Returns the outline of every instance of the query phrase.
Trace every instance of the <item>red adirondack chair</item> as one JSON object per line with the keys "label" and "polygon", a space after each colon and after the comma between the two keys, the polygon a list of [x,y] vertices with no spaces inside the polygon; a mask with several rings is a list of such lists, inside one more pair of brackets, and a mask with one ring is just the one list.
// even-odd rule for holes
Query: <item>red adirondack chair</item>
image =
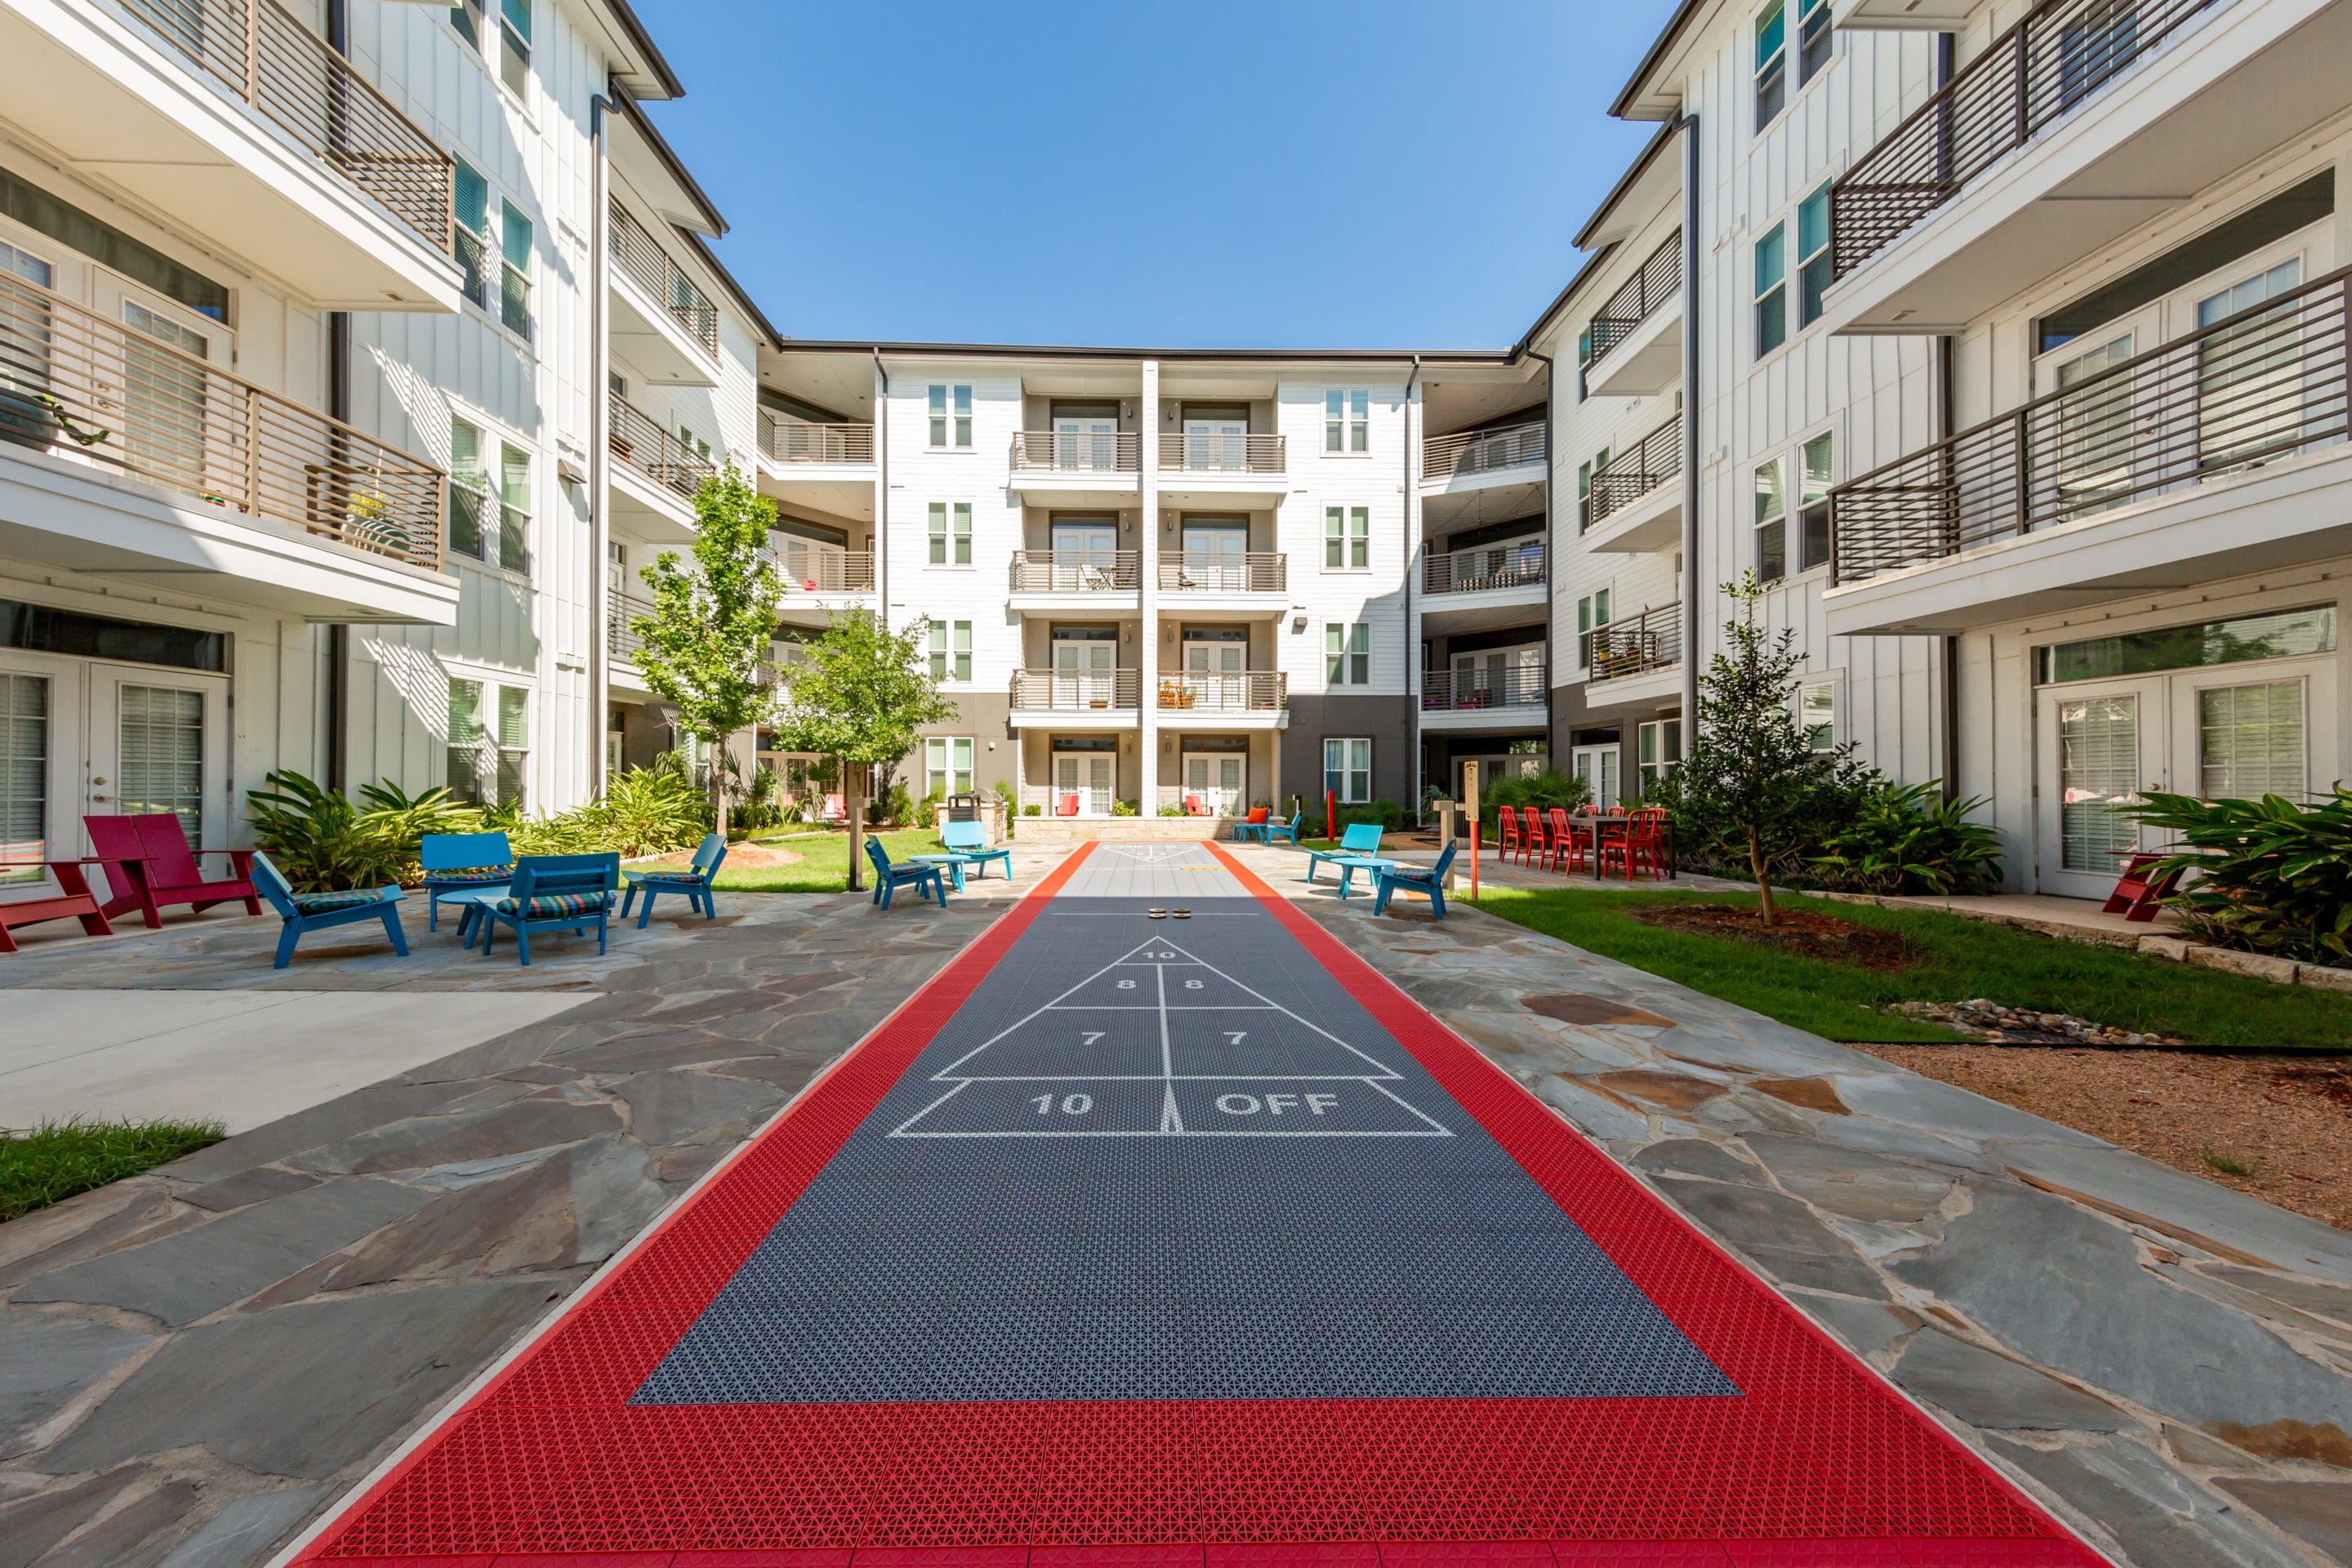
{"label": "red adirondack chair", "polygon": [[18,944],[10,934],[10,928],[67,918],[78,918],[88,935],[110,934],[110,927],[88,886],[79,862],[69,861],[0,861],[0,869],[34,868],[45,866],[59,886],[58,896],[0,903],[0,952],[18,952]]}
{"label": "red adirondack chair", "polygon": [[[178,816],[171,812],[121,816],[93,816],[83,818],[94,849],[93,858],[104,866],[108,882],[116,896],[100,910],[110,920],[136,909],[149,928],[160,928],[162,906],[187,904],[197,913],[220,903],[241,900],[252,916],[261,914],[260,900],[250,879],[252,850],[192,850]],[[201,855],[225,856],[231,862],[231,877],[206,881],[197,861]]]}
{"label": "red adirondack chair", "polygon": [[2122,913],[2128,922],[2152,922],[2163,900],[2177,890],[2184,868],[2176,867],[2159,876],[2153,871],[2163,856],[2144,852],[2131,852],[2116,885],[2102,906],[2105,912]]}

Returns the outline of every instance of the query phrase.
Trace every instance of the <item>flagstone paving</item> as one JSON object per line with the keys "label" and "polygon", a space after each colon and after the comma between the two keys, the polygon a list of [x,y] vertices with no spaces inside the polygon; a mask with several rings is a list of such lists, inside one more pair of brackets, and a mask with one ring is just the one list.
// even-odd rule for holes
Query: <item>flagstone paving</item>
{"label": "flagstone paving", "polygon": [[[0,964],[0,989],[580,990],[582,1005],[236,1137],[174,1164],[0,1228],[0,1565],[260,1563],[985,926],[1007,896],[999,881],[951,904],[872,913],[859,896],[722,899],[723,919],[616,931],[611,954],[557,943],[527,972],[415,929],[410,963],[355,944],[268,970],[269,931],[209,921],[124,942],[65,942]],[[1302,888],[1288,851],[1241,850],[1244,862],[1783,1289],[1790,1298],[2118,1558],[2137,1564],[2352,1562],[2352,1237],[1462,907],[1444,923]],[[1056,858],[1024,853],[1016,893]]]}

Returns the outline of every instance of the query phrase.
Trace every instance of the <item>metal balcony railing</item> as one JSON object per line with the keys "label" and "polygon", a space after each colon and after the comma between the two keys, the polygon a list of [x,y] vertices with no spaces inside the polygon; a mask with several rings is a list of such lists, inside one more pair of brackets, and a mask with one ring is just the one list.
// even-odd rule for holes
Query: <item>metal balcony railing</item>
{"label": "metal balcony railing", "polygon": [[694,279],[681,269],[653,235],[616,201],[610,205],[610,247],[614,260],[623,271],[658,304],[667,310],[691,338],[714,355],[718,348],[718,311]]}
{"label": "metal balcony railing", "polygon": [[2147,351],[1832,489],[1832,579],[1846,584],[2087,518],[2128,503],[2174,493],[2347,439],[2348,268]]}
{"label": "metal balcony railing", "polygon": [[434,568],[442,564],[445,472],[441,468],[22,279],[0,275],[0,439],[161,486],[205,507],[269,519],[373,553]]}
{"label": "metal balcony railing", "polygon": [[1598,526],[1610,516],[1648,495],[1683,471],[1683,420],[1678,416],[1658,426],[1633,447],[1612,455],[1608,463],[1591,474],[1591,491],[1580,507],[1580,532]]}
{"label": "metal balcony railing", "polygon": [[1286,437],[1280,435],[1249,434],[1166,434],[1159,439],[1159,467],[1161,470],[1197,473],[1280,474],[1286,471]]}
{"label": "metal balcony railing", "polygon": [[452,242],[454,160],[347,61],[275,0],[119,0],[124,10],[152,29],[185,62],[224,84],[244,102],[371,197],[436,251],[446,251]]}
{"label": "metal balcony railing", "polygon": [[1679,229],[1662,243],[1643,263],[1640,269],[1603,304],[1591,321],[1591,363],[1597,363],[1617,344],[1633,336],[1641,324],[1680,290],[1682,280],[1682,236]]}
{"label": "metal balcony railing", "polygon": [[1187,671],[1170,673],[1160,678],[1156,700],[1158,710],[1229,713],[1279,711],[1287,700],[1286,674],[1271,671]]}
{"label": "metal balcony railing", "polygon": [[1017,431],[1012,438],[1010,467],[1019,472],[1115,473],[1138,474],[1140,468],[1140,435],[1133,432],[1081,432]]}
{"label": "metal balcony railing", "polygon": [[871,593],[876,587],[873,552],[854,552],[784,540],[774,556],[787,596],[803,594]]}
{"label": "metal balcony railing", "polygon": [[1052,593],[1135,592],[1139,585],[1139,552],[1130,550],[1014,551],[1009,571],[1009,591],[1015,593]]}
{"label": "metal balcony railing", "polygon": [[1431,479],[1490,472],[1543,462],[1547,453],[1547,426],[1540,421],[1505,427],[1462,432],[1424,440],[1423,477]]}
{"label": "metal balcony railing", "polygon": [[1425,562],[1424,592],[1433,595],[1542,584],[1546,579],[1544,543],[1540,539],[1526,539],[1463,550],[1433,552]]}
{"label": "metal balcony railing", "polygon": [[1082,711],[1139,710],[1140,705],[1140,671],[1131,668],[1103,671],[1024,669],[1013,672],[1010,706],[1019,711]]}
{"label": "metal balcony railing", "polygon": [[1445,668],[1423,671],[1422,709],[1427,712],[1542,708],[1547,700],[1548,676],[1543,665],[1513,664],[1498,668],[1481,668],[1458,672]]}
{"label": "metal balcony railing", "polygon": [[691,501],[704,481],[717,474],[717,466],[640,409],[615,395],[608,397],[608,447],[615,458],[644,477]]}
{"label": "metal balcony railing", "polygon": [[1679,604],[1647,608],[1632,617],[1615,621],[1581,635],[1591,681],[1599,682],[1681,665],[1683,655],[1682,617]]}
{"label": "metal balcony railing", "polygon": [[1158,560],[1158,585],[1162,591],[1223,593],[1278,593],[1286,591],[1286,552],[1163,552]]}
{"label": "metal balcony railing", "polygon": [[624,594],[608,594],[606,619],[609,657],[616,662],[637,667],[645,640],[634,628],[633,623],[637,617],[653,616],[654,606],[649,600]]}
{"label": "metal balcony railing", "polygon": [[1997,38],[1833,184],[1831,199],[1832,278],[1842,279],[1871,259],[2008,153],[2032,140],[2198,15],[2229,0],[2044,0]]}
{"label": "metal balcony railing", "polygon": [[761,448],[772,460],[783,463],[868,464],[875,460],[874,426],[870,423],[814,424],[779,418],[762,408],[759,415]]}

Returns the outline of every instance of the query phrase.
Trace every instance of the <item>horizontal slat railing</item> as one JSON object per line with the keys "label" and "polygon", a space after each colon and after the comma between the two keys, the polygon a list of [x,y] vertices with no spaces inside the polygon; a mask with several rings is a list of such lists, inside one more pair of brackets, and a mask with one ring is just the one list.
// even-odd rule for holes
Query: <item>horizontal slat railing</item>
{"label": "horizontal slat railing", "polygon": [[1682,280],[1682,238],[1679,229],[1662,243],[1644,261],[1640,269],[1604,303],[1591,321],[1591,362],[1596,363],[1616,344],[1631,337],[1643,322],[1678,292]]}
{"label": "horizontal slat railing", "polygon": [[708,353],[717,353],[717,309],[692,278],[684,272],[652,234],[616,201],[610,205],[610,248],[618,267],[680,324]]}
{"label": "horizontal slat railing", "polygon": [[649,479],[689,500],[696,495],[704,480],[717,475],[717,466],[636,406],[614,395],[608,398],[608,445],[614,458]]}
{"label": "horizontal slat railing", "polygon": [[1162,711],[1244,712],[1269,712],[1281,710],[1287,700],[1286,674],[1271,671],[1207,672],[1181,670],[1160,677],[1155,705]]}
{"label": "horizontal slat railing", "polygon": [[1021,551],[1015,551],[1009,570],[1009,589],[1015,593],[1134,592],[1139,585],[1139,552],[1132,550]]}
{"label": "horizontal slat railing", "polygon": [[1431,479],[1489,472],[1543,462],[1547,450],[1547,427],[1541,421],[1504,427],[1464,432],[1427,439],[1424,444],[1423,477]]}
{"label": "horizontal slat railing", "polygon": [[177,56],[229,88],[241,100],[359,188],[437,251],[446,251],[451,241],[454,165],[451,156],[332,48],[274,0],[119,0],[123,8],[158,34]]}
{"label": "horizontal slat railing", "polygon": [[1590,530],[1683,472],[1683,425],[1679,417],[1663,424],[1632,447],[1612,455],[1609,463],[1593,472],[1583,527]]}
{"label": "horizontal slat railing", "polygon": [[1160,553],[1158,563],[1158,584],[1162,591],[1226,593],[1276,593],[1286,591],[1286,552],[1231,552],[1179,551]]}
{"label": "horizontal slat railing", "polygon": [[1542,584],[1546,576],[1545,546],[1540,540],[1528,539],[1463,550],[1433,552],[1425,563],[1424,591],[1433,595]]}
{"label": "horizontal slat railing", "polygon": [[1082,711],[1140,708],[1140,672],[1130,668],[1103,672],[1060,671],[1050,669],[1014,670],[1012,681],[1012,707],[1016,710]]}
{"label": "horizontal slat railing", "polygon": [[865,551],[855,552],[783,541],[773,554],[787,596],[802,594],[830,594],[872,592],[876,587],[873,552]]}
{"label": "horizontal slat railing", "polygon": [[1286,471],[1286,437],[1269,434],[1163,434],[1159,440],[1159,467],[1161,470],[1208,473],[1279,474]]}
{"label": "horizontal slat railing", "polygon": [[2227,0],[2044,0],[2002,34],[1835,182],[1832,193],[1832,274],[1839,279],[1861,267],[2008,153],[2025,144],[2200,13]]}
{"label": "horizontal slat railing", "polygon": [[1542,665],[1513,664],[1498,669],[1478,669],[1459,673],[1451,669],[1427,669],[1423,672],[1422,706],[1424,711],[1452,711],[1504,709],[1542,708],[1547,700],[1548,673]]}
{"label": "horizontal slat railing", "polygon": [[645,640],[633,627],[637,617],[652,616],[655,608],[649,600],[624,594],[610,594],[607,599],[607,634],[610,657],[618,662],[637,666]]}
{"label": "horizontal slat railing", "polygon": [[1614,622],[1584,634],[1591,680],[1598,682],[1681,665],[1683,656],[1682,615],[1678,604],[1648,608],[1631,617]]}
{"label": "horizontal slat railing", "polygon": [[778,418],[763,409],[760,414],[761,447],[772,460],[783,463],[864,464],[875,461],[874,427],[870,423],[814,424]]}
{"label": "horizontal slat railing", "polygon": [[1140,437],[1138,433],[1021,431],[1013,436],[1010,461],[1013,470],[1026,472],[1118,473],[1137,474],[1140,468]]}
{"label": "horizontal slat railing", "polygon": [[445,470],[435,465],[21,279],[0,277],[0,439],[128,475],[218,510],[264,517],[377,554],[437,569],[442,563]]}
{"label": "horizontal slat railing", "polygon": [[1832,579],[1846,584],[2086,518],[2134,501],[2177,492],[2347,439],[2348,268],[2161,345],[1832,489]]}

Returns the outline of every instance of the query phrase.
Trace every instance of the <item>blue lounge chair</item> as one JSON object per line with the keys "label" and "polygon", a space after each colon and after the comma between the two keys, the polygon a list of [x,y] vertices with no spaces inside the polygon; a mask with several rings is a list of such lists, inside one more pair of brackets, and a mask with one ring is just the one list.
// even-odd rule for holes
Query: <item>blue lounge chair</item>
{"label": "blue lounge chair", "polygon": [[986,865],[992,861],[1003,861],[1006,879],[1012,879],[1012,853],[1009,847],[989,848],[982,825],[976,822],[951,822],[941,825],[940,835],[943,848],[961,857],[965,864],[975,866],[975,878],[984,879]]}
{"label": "blue lounge chair", "polygon": [[437,904],[446,895],[488,891],[505,886],[513,873],[513,858],[507,835],[502,830],[473,834],[427,834],[420,841],[420,862],[423,872],[422,885],[428,897],[428,931],[437,931]]}
{"label": "blue lounge chair", "polygon": [[946,867],[936,864],[893,864],[877,837],[866,837],[864,847],[875,872],[875,883],[869,902],[877,903],[887,911],[896,888],[911,885],[920,896],[934,899],[943,910],[946,905],[947,893]]}
{"label": "blue lounge chair", "polygon": [[1279,819],[1270,818],[1260,834],[1260,841],[1269,847],[1279,837],[1297,846],[1297,834],[1304,817],[1303,808],[1286,823]]}
{"label": "blue lounge chair", "polygon": [[498,925],[504,924],[514,931],[522,966],[530,963],[530,942],[532,932],[576,931],[584,934],[593,925],[598,937],[600,955],[606,951],[609,919],[618,881],[619,856],[615,853],[526,857],[520,859],[503,896],[471,894],[472,921],[481,928],[484,955],[489,954]]}
{"label": "blue lounge chair", "polygon": [[646,901],[636,922],[642,930],[649,920],[657,894],[665,892],[688,896],[690,907],[708,919],[716,918],[712,887],[726,857],[729,846],[721,836],[714,833],[706,836],[686,868],[625,869],[621,874],[627,883],[619,911],[625,919],[641,890]]}
{"label": "blue lounge chair", "polygon": [[395,953],[405,958],[408,952],[398,909],[404,896],[397,886],[344,892],[297,893],[264,853],[253,854],[250,878],[255,889],[278,913],[284,922],[272,967],[287,968],[299,939],[308,932],[380,918]]}
{"label": "blue lounge chair", "polygon": [[1313,883],[1317,868],[1323,863],[1346,858],[1363,857],[1377,854],[1383,829],[1376,823],[1357,823],[1345,827],[1338,848],[1309,852],[1306,881]]}
{"label": "blue lounge chair", "polygon": [[1399,889],[1424,893],[1430,900],[1433,916],[1441,921],[1444,916],[1444,883],[1456,851],[1456,842],[1450,839],[1433,867],[1423,869],[1402,866],[1392,866],[1373,869],[1375,915],[1383,914],[1391,894]]}

